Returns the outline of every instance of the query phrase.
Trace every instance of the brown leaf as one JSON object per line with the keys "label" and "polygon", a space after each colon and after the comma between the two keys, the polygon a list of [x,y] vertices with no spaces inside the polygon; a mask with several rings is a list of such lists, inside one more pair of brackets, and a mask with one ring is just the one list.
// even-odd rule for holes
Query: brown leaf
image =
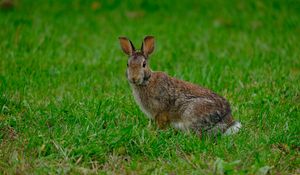
{"label": "brown leaf", "polygon": [[97,1],[94,1],[91,5],[91,9],[95,11],[101,8],[101,3]]}

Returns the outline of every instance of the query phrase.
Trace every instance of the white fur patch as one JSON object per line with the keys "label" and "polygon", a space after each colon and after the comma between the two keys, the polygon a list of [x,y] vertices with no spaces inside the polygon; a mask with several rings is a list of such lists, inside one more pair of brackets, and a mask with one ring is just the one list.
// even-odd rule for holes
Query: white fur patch
{"label": "white fur patch", "polygon": [[172,122],[172,126],[177,129],[184,131],[188,131],[189,129],[190,122],[189,124],[189,122],[185,122],[181,121],[182,122]]}
{"label": "white fur patch", "polygon": [[241,128],[242,126],[243,125],[239,122],[235,122],[234,126],[233,124],[230,128],[228,128],[224,134],[225,135],[229,135],[237,133]]}

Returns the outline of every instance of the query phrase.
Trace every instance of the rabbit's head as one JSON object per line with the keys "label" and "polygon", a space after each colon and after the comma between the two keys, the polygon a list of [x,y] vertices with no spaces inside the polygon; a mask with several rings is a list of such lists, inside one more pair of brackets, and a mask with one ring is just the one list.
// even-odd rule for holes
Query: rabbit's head
{"label": "rabbit's head", "polygon": [[127,67],[126,76],[130,83],[137,85],[144,85],[151,76],[151,71],[148,65],[148,56],[153,52],[154,48],[154,37],[152,36],[146,36],[143,42],[140,50],[136,50],[134,46],[130,40],[128,38],[124,37],[119,37],[120,44],[122,49],[129,57],[128,61],[127,62]]}

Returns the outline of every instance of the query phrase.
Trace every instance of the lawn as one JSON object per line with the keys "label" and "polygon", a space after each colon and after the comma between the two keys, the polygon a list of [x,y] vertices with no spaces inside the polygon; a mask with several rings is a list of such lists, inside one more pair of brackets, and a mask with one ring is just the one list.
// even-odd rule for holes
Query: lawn
{"label": "lawn", "polygon": [[[261,1],[217,0],[191,1],[120,1],[115,0],[101,1],[67,0],[63,1],[45,0],[19,0],[14,9],[0,10],[0,174],[176,174],[300,174],[300,42],[300,1]],[[128,36],[138,48],[144,36],[149,34],[154,35],[156,40],[156,49],[150,59],[151,69],[167,72],[169,75],[207,87],[227,98],[231,104],[233,116],[243,124],[243,129],[238,134],[225,137],[199,139],[196,135],[180,132],[173,129],[161,130],[143,114],[135,102],[125,75],[127,58],[120,49],[118,36]]]}

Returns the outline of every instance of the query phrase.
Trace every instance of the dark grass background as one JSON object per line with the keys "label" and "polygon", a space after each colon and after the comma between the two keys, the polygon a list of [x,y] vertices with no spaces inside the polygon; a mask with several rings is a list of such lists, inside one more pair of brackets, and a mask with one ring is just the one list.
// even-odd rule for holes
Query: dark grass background
{"label": "dark grass background", "polygon": [[[67,173],[74,174],[126,174],[266,174],[295,174],[299,173],[299,143],[300,64],[300,36],[300,1],[221,1],[125,1],[90,1],[70,0],[58,1],[50,0],[41,1],[18,0],[13,9],[1,9],[0,14],[0,172],[4,174],[63,174]],[[139,110],[132,97],[130,88],[125,77],[126,57],[119,48],[118,36],[123,35],[128,36],[138,48],[144,36],[149,34],[154,35],[156,39],[156,49],[151,58],[151,69],[164,71],[172,76],[205,86],[226,97],[232,105],[234,117],[242,122],[243,128],[239,134],[214,140],[206,139],[200,140],[195,136],[170,129],[162,131]]]}

